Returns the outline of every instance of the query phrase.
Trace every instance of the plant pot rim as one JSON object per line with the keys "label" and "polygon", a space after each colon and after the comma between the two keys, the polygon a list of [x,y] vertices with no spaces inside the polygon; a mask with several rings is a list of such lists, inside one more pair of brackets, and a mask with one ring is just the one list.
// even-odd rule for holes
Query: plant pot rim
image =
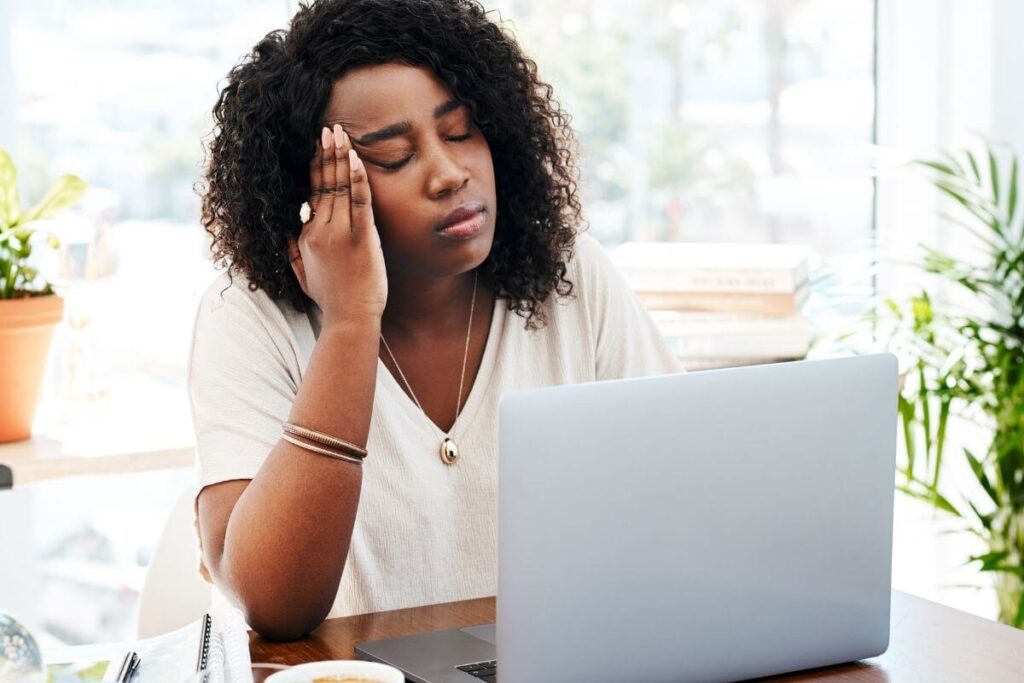
{"label": "plant pot rim", "polygon": [[10,299],[0,299],[0,330],[15,330],[56,324],[62,319],[64,298],[57,294],[45,294],[45,295],[22,297]]}

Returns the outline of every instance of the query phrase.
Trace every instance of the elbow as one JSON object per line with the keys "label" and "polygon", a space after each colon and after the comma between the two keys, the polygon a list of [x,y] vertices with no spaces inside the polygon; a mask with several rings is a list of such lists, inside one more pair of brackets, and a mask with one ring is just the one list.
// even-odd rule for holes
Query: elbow
{"label": "elbow", "polygon": [[308,635],[324,622],[329,612],[335,596],[333,592],[313,588],[294,581],[284,581],[276,584],[265,576],[252,577],[255,580],[241,580],[229,571],[223,578],[232,577],[226,581],[220,581],[223,590],[242,612],[248,626],[266,641],[283,642],[298,640]]}
{"label": "elbow", "polygon": [[276,613],[243,608],[247,623],[262,639],[272,642],[285,642],[299,640],[309,635],[326,619],[326,610],[322,614],[310,615],[305,615],[294,613],[285,614],[279,609]]}
{"label": "elbow", "polygon": [[298,596],[293,594],[271,593],[264,590],[252,592],[243,596],[239,602],[247,624],[264,640],[275,642],[284,642],[302,639],[314,631],[326,618],[331,606],[331,600],[312,600],[307,596]]}

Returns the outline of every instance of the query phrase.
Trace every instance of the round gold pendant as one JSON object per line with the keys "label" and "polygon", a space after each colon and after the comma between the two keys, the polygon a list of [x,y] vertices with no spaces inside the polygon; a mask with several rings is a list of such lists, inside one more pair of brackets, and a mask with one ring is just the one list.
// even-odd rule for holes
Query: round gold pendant
{"label": "round gold pendant", "polygon": [[444,463],[449,465],[453,464],[458,460],[459,454],[458,448],[454,441],[449,438],[445,438],[441,445],[440,452],[441,459]]}

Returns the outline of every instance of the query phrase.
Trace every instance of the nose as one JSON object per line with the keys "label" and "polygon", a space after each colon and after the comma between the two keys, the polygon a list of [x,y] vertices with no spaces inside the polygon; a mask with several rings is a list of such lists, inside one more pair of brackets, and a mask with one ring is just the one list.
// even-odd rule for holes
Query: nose
{"label": "nose", "polygon": [[432,197],[441,197],[457,192],[463,188],[470,179],[470,174],[459,154],[442,140],[436,143],[430,155],[431,161],[429,171],[429,192]]}

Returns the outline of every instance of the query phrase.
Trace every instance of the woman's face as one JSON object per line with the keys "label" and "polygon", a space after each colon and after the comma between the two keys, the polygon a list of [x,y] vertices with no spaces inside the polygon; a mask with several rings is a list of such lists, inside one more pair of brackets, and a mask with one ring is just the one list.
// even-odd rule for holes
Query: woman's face
{"label": "woman's face", "polygon": [[[366,169],[371,190],[373,211],[389,273],[401,272],[422,276],[448,276],[465,272],[481,264],[489,254],[493,240],[497,208],[493,165],[488,143],[472,120],[468,107],[454,100],[450,92],[429,68],[390,63],[353,69],[335,82],[325,116],[324,125],[339,123],[349,136]],[[459,238],[438,233],[435,229],[452,210],[467,205],[483,205],[483,226],[475,236]]]}

